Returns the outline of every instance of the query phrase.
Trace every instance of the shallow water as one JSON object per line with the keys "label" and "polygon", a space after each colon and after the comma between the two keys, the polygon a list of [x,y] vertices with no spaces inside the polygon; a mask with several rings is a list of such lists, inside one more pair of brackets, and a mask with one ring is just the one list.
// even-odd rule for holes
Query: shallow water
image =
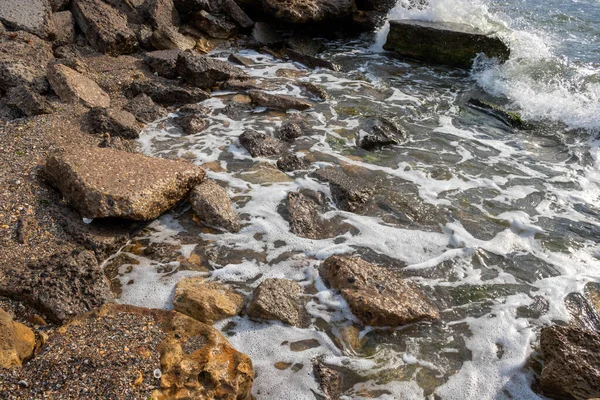
{"label": "shallow water", "polygon": [[[331,99],[304,113],[279,113],[258,108],[240,112],[234,120],[219,110],[244,99],[222,91],[203,103],[212,110],[207,131],[185,137],[172,122],[176,115],[150,125],[140,139],[145,153],[165,157],[181,157],[212,168],[207,175],[227,186],[244,226],[238,234],[219,233],[197,225],[184,205],[154,222],[118,255],[130,260],[120,266],[121,302],[150,307],[171,308],[173,286],[184,276],[200,275],[230,283],[245,294],[269,276],[297,280],[305,289],[306,307],[313,319],[310,328],[302,329],[238,317],[216,323],[235,347],[251,356],[257,372],[254,393],[260,399],[317,399],[320,392],[311,365],[316,356],[344,373],[344,398],[418,399],[422,398],[535,399],[540,397],[529,388],[539,368],[536,352],[541,326],[572,319],[564,300],[569,293],[584,293],[588,284],[600,281],[599,142],[594,138],[599,125],[598,100],[581,109],[593,92],[571,88],[561,95],[572,109],[552,110],[553,94],[532,84],[526,87],[549,101],[541,110],[535,96],[514,96],[510,89],[533,77],[519,68],[537,72],[536,61],[511,59],[506,65],[480,64],[470,73],[398,60],[378,50],[373,38],[328,43],[326,56],[343,66],[343,72],[313,71],[251,51],[241,53],[257,63],[246,70],[274,92],[305,96],[294,78],[277,77],[276,71],[283,68],[305,71],[301,79],[324,87]],[[442,310],[440,321],[385,330],[359,326],[341,296],[326,288],[315,269],[329,254],[358,253],[376,263],[399,268],[407,278],[420,284]],[[332,239],[310,240],[292,235],[283,209],[288,192],[308,188],[330,194],[328,186],[312,177],[311,172],[326,165],[340,165],[347,172],[371,181],[381,195],[361,215],[338,210],[329,197],[330,210],[325,216],[339,234]],[[530,36],[543,43],[554,69],[562,56],[591,68],[595,60],[572,46],[563,46],[572,54],[558,51],[564,43],[539,34],[536,7],[559,7],[532,1],[517,2],[532,14],[505,11],[500,3],[469,2],[469,9],[454,13],[454,20],[465,18],[475,24],[492,24],[510,38]],[[236,139],[248,127],[271,133],[285,120],[301,117],[311,127],[310,134],[297,140],[291,150],[311,162],[309,170],[288,174],[277,171],[272,159],[252,159]],[[370,153],[355,146],[366,117],[386,117],[400,124],[408,134],[407,142]],[[518,131],[464,104],[472,97],[494,101],[522,113],[534,126]],[[449,10],[467,7],[461,0],[433,1],[427,10],[392,10],[391,16],[442,19]],[[345,339],[350,326],[360,329],[360,346],[356,348]],[[315,338],[320,346],[299,351],[290,343]],[[579,5],[597,11],[597,3],[580,1]],[[277,361],[291,364],[285,370],[275,368]],[[557,78],[556,87],[566,83]]]}

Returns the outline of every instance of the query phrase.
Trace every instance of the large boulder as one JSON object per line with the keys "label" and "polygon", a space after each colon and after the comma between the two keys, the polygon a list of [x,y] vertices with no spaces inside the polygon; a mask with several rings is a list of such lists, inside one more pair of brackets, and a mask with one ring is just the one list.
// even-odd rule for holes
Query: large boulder
{"label": "large boulder", "polygon": [[14,321],[10,314],[0,308],[0,368],[8,368],[17,366],[21,366],[22,362],[32,356],[36,344],[34,332],[26,326],[20,323]]}
{"label": "large boulder", "polygon": [[281,21],[285,22],[294,23],[320,22],[326,20],[340,19],[349,16],[355,9],[355,5],[353,0],[293,0],[289,1],[273,0],[261,0],[265,11]]}
{"label": "large boulder", "polygon": [[175,289],[175,296],[173,302],[174,309],[197,320],[208,324],[212,324],[217,321],[239,314],[243,306],[244,298],[229,287],[218,282],[206,282],[204,278],[195,278],[185,278],[178,282]]}
{"label": "large boulder", "polygon": [[128,25],[126,17],[112,7],[101,0],[74,0],[72,7],[73,15],[77,24],[94,48],[100,52],[115,56],[122,54],[127,54],[135,52],[138,46],[137,38],[135,34]]}
{"label": "large boulder", "polygon": [[543,393],[553,398],[570,399],[587,399],[600,397],[600,334],[596,331],[575,327],[554,325],[542,328],[540,343],[544,363],[539,382]]}
{"label": "large boulder", "polygon": [[392,270],[369,263],[359,257],[332,256],[324,261],[319,270],[321,276],[326,283],[332,287],[341,291],[342,296],[348,303],[353,314],[365,325],[394,327],[424,320],[434,320],[439,318],[439,312],[437,308],[416,284],[401,278],[398,273]]}
{"label": "large boulder", "polygon": [[51,15],[52,11],[50,3],[46,0],[29,0],[25,1],[19,0],[4,0],[0,2],[0,21],[8,28],[12,30],[23,30],[38,36],[43,39],[47,39],[54,34],[54,30],[51,21]]}
{"label": "large boulder", "polygon": [[66,149],[48,158],[45,168],[45,173],[50,182],[61,191],[66,200],[85,218],[97,218],[116,217],[134,220],[152,220],[186,197],[192,187],[204,179],[204,170],[186,162],[147,157],[142,155],[118,151],[108,148],[80,147]]}
{"label": "large boulder", "polygon": [[240,224],[238,216],[233,210],[229,196],[226,190],[213,180],[205,180],[191,191],[190,202],[194,211],[203,225],[232,232],[236,232],[240,230]]}
{"label": "large boulder", "polygon": [[390,29],[384,49],[397,52],[401,56],[412,58],[422,61],[430,62],[468,69],[472,67],[473,61],[478,53],[483,53],[489,57],[495,57],[502,61],[508,60],[511,51],[501,40],[491,34],[485,33],[475,30],[467,25],[443,22],[433,22],[410,20],[390,21]]}
{"label": "large boulder", "polygon": [[9,398],[17,392],[22,399],[43,398],[64,398],[149,399],[162,400],[171,399],[250,400],[254,374],[251,360],[246,355],[239,352],[214,328],[174,311],[156,310],[120,305],[106,305],[91,313],[84,314],[58,329],[47,341],[41,352],[30,362],[20,369],[18,374],[0,373],[2,383],[0,396]]}
{"label": "large boulder", "polygon": [[275,94],[268,93],[260,90],[249,90],[248,94],[253,104],[272,109],[285,111],[291,109],[299,110],[301,111],[309,109],[314,106],[312,103],[303,99],[287,95]]}
{"label": "large boulder", "polygon": [[226,62],[194,54],[189,51],[179,55],[176,63],[177,71],[182,78],[191,84],[203,89],[209,89],[221,82],[233,79],[247,79],[248,75],[241,69]]}
{"label": "large boulder", "polygon": [[303,291],[301,286],[297,282],[286,279],[274,278],[264,280],[254,291],[252,299],[249,304],[247,313],[249,317],[256,319],[273,320],[278,320],[291,325],[300,327],[304,327],[308,326],[309,318],[300,297]]}
{"label": "large boulder", "polygon": [[149,39],[153,47],[160,50],[190,50],[194,49],[197,43],[193,38],[181,34],[176,27],[170,26],[156,28]]}
{"label": "large boulder", "polygon": [[0,89],[5,91],[12,87],[23,86],[28,86],[38,93],[45,92],[48,88],[48,83],[46,79],[46,68],[48,63],[53,57],[52,49],[49,43],[32,34],[20,31],[9,35],[0,35]]}
{"label": "large boulder", "polygon": [[98,107],[105,108],[110,106],[110,98],[108,94],[99,87],[97,83],[80,73],[62,64],[55,64],[48,67],[47,77],[54,92],[59,96],[62,101],[69,103],[75,103],[80,102],[89,107]]}

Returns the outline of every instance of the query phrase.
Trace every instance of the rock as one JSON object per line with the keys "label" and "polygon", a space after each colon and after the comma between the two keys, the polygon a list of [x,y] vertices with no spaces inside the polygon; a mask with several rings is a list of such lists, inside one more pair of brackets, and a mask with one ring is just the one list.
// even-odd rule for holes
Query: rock
{"label": "rock", "polygon": [[243,66],[249,67],[252,66],[256,64],[254,61],[249,58],[241,56],[237,54],[231,54],[228,58],[229,62]]}
{"label": "rock", "polygon": [[303,160],[297,156],[293,154],[287,154],[277,160],[277,167],[281,170],[286,172],[290,172],[307,168]]}
{"label": "rock", "polygon": [[144,81],[136,80],[130,85],[129,90],[134,97],[143,94],[148,96],[154,101],[164,106],[172,106],[199,102],[207,99],[211,96],[204,90],[196,88],[183,87],[175,81],[143,80]]}
{"label": "rock", "polygon": [[327,365],[323,361],[323,356],[316,358],[313,362],[313,372],[321,390],[325,393],[327,400],[341,400],[342,388],[343,375],[332,366]]}
{"label": "rock", "polygon": [[186,197],[191,188],[201,182],[204,177],[204,170],[185,162],[147,157],[142,155],[123,152],[107,148],[80,147],[67,149],[48,158],[45,168],[45,174],[49,181],[60,190],[67,201],[85,218],[97,218],[116,217],[134,220],[152,220]]}
{"label": "rock", "polygon": [[136,142],[130,139],[125,139],[119,136],[111,137],[109,133],[105,133],[102,135],[103,139],[98,145],[98,147],[103,148],[109,148],[121,151],[132,153],[139,153],[139,147]]}
{"label": "rock", "polygon": [[145,3],[145,7],[149,16],[153,28],[168,27],[176,27],[180,25],[180,16],[172,0],[147,0]]}
{"label": "rock", "polygon": [[358,9],[366,11],[376,11],[384,13],[388,12],[396,5],[397,1],[395,0],[356,0],[356,4]]}
{"label": "rock", "polygon": [[176,49],[174,50],[160,50],[146,53],[145,62],[148,64],[152,71],[166,78],[173,79],[178,76],[176,69],[177,57],[184,53],[180,50]]}
{"label": "rock", "polygon": [[221,7],[222,11],[226,14],[233,20],[241,27],[246,29],[251,27],[254,25],[254,21],[242,10],[234,0],[223,0],[221,3]]}
{"label": "rock", "polygon": [[117,56],[121,54],[127,54],[135,52],[138,46],[136,35],[128,26],[126,18],[109,5],[100,0],[73,0],[72,12],[78,26],[83,31],[91,45],[97,50],[102,53]]}
{"label": "rock", "polygon": [[468,100],[467,105],[472,108],[483,112],[504,123],[505,125],[519,129],[528,128],[528,124],[524,122],[518,114],[513,112],[510,112],[497,105],[493,104],[477,99],[472,98]]}
{"label": "rock", "polygon": [[204,278],[185,278],[178,282],[175,288],[175,296],[173,301],[174,309],[199,321],[211,325],[216,321],[237,315],[242,309],[244,298],[229,287],[218,282],[205,282]]}
{"label": "rock", "polygon": [[182,17],[188,16],[192,17],[194,13],[204,10],[210,12],[217,12],[218,10],[216,2],[209,0],[174,0],[175,7],[179,12]]}
{"label": "rock", "polygon": [[298,82],[299,85],[303,88],[311,95],[315,98],[319,99],[324,101],[329,99],[329,97],[326,91],[321,87],[315,84],[308,82]]}
{"label": "rock", "polygon": [[36,344],[34,332],[26,326],[20,323],[14,321],[10,314],[0,308],[0,368],[8,368],[21,366],[23,362],[32,356]]}
{"label": "rock", "polygon": [[274,94],[267,93],[259,90],[249,90],[248,92],[253,104],[260,106],[277,110],[281,110],[285,111],[290,109],[294,109],[302,111],[312,108],[313,104],[305,100],[286,95]]}
{"label": "rock", "polygon": [[334,200],[341,209],[352,212],[359,210],[365,204],[366,204],[373,194],[374,190],[372,185],[357,178],[349,176],[340,169],[330,167],[318,169],[315,173],[316,177],[321,180],[329,183],[332,195]]}
{"label": "rock", "polygon": [[75,21],[71,12],[69,11],[64,11],[53,14],[51,18],[52,23],[55,28],[55,38],[53,42],[53,46],[60,46],[70,44],[75,42]]}
{"label": "rock", "polygon": [[177,63],[177,71],[184,80],[202,89],[208,89],[216,85],[217,83],[233,79],[247,79],[248,75],[243,70],[228,63],[203,56],[195,55],[189,52],[178,56]]}
{"label": "rock", "polygon": [[274,0],[261,0],[265,11],[281,21],[298,24],[310,22],[320,22],[325,20],[340,19],[350,15],[354,10],[355,6],[353,0],[293,0],[285,2]]}
{"label": "rock", "polygon": [[328,285],[341,291],[342,296],[348,303],[353,314],[365,325],[394,327],[424,320],[433,320],[439,318],[439,311],[417,285],[409,281],[401,279],[396,272],[389,269],[371,264],[358,257],[330,256],[321,266],[319,270],[321,276]]}
{"label": "rock", "polygon": [[191,191],[190,202],[195,213],[200,219],[201,223],[207,226],[225,230],[231,232],[238,232],[240,229],[240,224],[238,216],[233,210],[229,196],[226,190],[213,180],[205,180]]}
{"label": "rock", "polygon": [[239,138],[241,145],[250,153],[252,157],[267,157],[279,154],[283,147],[280,141],[265,134],[248,128]]}
{"label": "rock", "polygon": [[93,108],[87,113],[88,122],[93,133],[108,133],[112,136],[122,137],[128,139],[138,139],[141,128],[138,124],[134,115],[127,111],[113,108],[109,109],[101,108]]}
{"label": "rock", "polygon": [[510,53],[508,47],[499,39],[475,30],[467,25],[449,23],[406,20],[390,21],[390,31],[384,46],[385,50],[394,51],[403,56],[416,59],[421,61],[437,63],[467,69],[471,68],[477,54],[483,53],[490,57],[495,57],[502,61],[508,60]]}
{"label": "rock", "polygon": [[199,133],[203,131],[207,126],[207,122],[201,117],[197,115],[186,115],[179,118],[175,121],[182,129],[185,135],[191,135]]}
{"label": "rock", "polygon": [[182,34],[174,27],[162,27],[155,30],[150,38],[150,42],[154,48],[161,50],[191,50],[195,48],[197,44],[195,40]]}
{"label": "rock", "polygon": [[156,104],[150,97],[145,94],[140,94],[130,101],[124,106],[124,110],[128,111],[135,116],[137,120],[143,123],[150,123],[155,121],[168,115],[168,111],[164,108]]}
{"label": "rock", "polygon": [[0,2],[0,20],[9,30],[20,30],[28,32],[37,36],[43,39],[48,39],[53,35],[54,31],[51,21],[51,14],[52,10],[48,0],[29,0],[25,1],[13,0],[4,0]]}
{"label": "rock", "polygon": [[46,42],[34,35],[29,33],[20,31],[6,35],[0,35],[0,89],[5,91],[12,87],[25,85],[31,87],[35,92],[42,93],[48,90],[48,83],[46,79],[46,66],[53,57],[51,46]]}
{"label": "rock", "polygon": [[69,5],[70,1],[71,0],[50,0],[50,2],[53,12],[57,12],[64,9],[65,8]]}
{"label": "rock", "polygon": [[270,185],[274,183],[289,182],[294,181],[289,176],[275,167],[271,164],[266,162],[259,162],[250,168],[236,174],[235,176],[249,183],[261,185]]}
{"label": "rock", "polygon": [[600,334],[595,331],[573,327],[554,325],[542,328],[540,343],[544,363],[539,382],[544,394],[552,398],[587,399],[600,397],[600,381],[597,374],[600,369],[600,354],[598,350],[600,346]]}
{"label": "rock", "polygon": [[367,134],[363,134],[358,141],[360,147],[369,151],[382,147],[390,145],[397,145],[406,141],[407,134],[394,122],[386,118],[379,117],[363,118],[361,129]]}
{"label": "rock", "polygon": [[353,27],[360,31],[364,31],[371,32],[375,31],[379,29],[384,25],[387,20],[387,13],[375,11],[357,11],[352,17]]}
{"label": "rock", "polygon": [[204,106],[200,104],[194,103],[196,104],[188,104],[184,106],[181,107],[178,111],[179,114],[186,115],[193,114],[201,117],[206,118],[210,115],[211,111],[209,108]]}
{"label": "rock", "polygon": [[236,35],[238,30],[236,25],[228,20],[225,16],[217,15],[213,15],[205,11],[200,11],[195,16],[193,20],[193,24],[196,28],[205,33],[211,38],[224,39],[230,38]]}
{"label": "rock", "polygon": [[247,312],[248,316],[255,319],[274,320],[278,320],[290,325],[301,327],[307,327],[309,323],[309,318],[300,297],[303,291],[301,286],[297,282],[287,279],[271,278],[265,280],[254,290],[252,299],[249,304]]}
{"label": "rock", "polygon": [[300,192],[289,192],[287,198],[287,206],[289,217],[290,231],[296,235],[305,238],[318,240],[333,237],[321,215],[327,210],[324,204],[324,195],[321,193],[311,193],[313,196],[308,196]]}
{"label": "rock", "polygon": [[26,116],[31,116],[43,114],[52,114],[53,109],[49,102],[42,96],[34,91],[29,86],[21,86],[17,87],[12,87],[6,92],[8,103],[9,104],[16,107]]}
{"label": "rock", "polygon": [[293,50],[297,52],[305,55],[316,56],[319,54],[324,52],[327,48],[323,42],[319,40],[315,40],[314,36],[312,36],[302,32],[298,33],[295,33],[290,37],[286,39],[285,44],[287,49]]}
{"label": "rock", "polygon": [[16,232],[17,236],[17,241],[18,243],[27,245],[30,238],[38,234],[40,230],[40,228],[36,218],[33,215],[23,214],[19,216],[17,224],[17,228]]}
{"label": "rock", "polygon": [[289,142],[293,142],[303,134],[302,129],[299,124],[289,121],[287,121],[281,125],[281,127],[277,130],[276,135],[281,140]]}
{"label": "rock", "polygon": [[59,96],[62,101],[69,103],[75,103],[80,102],[89,107],[101,107],[106,108],[110,106],[110,96],[100,88],[95,82],[76,71],[62,64],[49,65],[47,77],[54,92]]}
{"label": "rock", "polygon": [[335,71],[339,71],[340,67],[332,62],[325,60],[315,56],[304,54],[294,50],[286,49],[285,54],[288,58],[292,60],[300,63],[311,69],[319,68],[323,68],[328,69]]}
{"label": "rock", "polygon": [[[0,396],[17,393],[25,399],[39,398],[42,391],[47,398],[89,398],[91,392],[95,398],[120,399],[203,399],[250,400],[254,373],[251,360],[245,355],[235,350],[222,334],[212,327],[174,311],[154,310],[130,306],[112,304],[103,306],[94,312],[82,315],[57,330],[47,341],[40,354],[22,368],[18,375],[4,380],[3,385],[7,391]],[[19,388],[18,383],[21,379],[29,383],[26,387]]]}
{"label": "rock", "polygon": [[254,42],[259,46],[272,46],[279,45],[283,43],[283,39],[282,35],[275,31],[269,24],[262,22],[256,22],[252,28],[251,37]]}

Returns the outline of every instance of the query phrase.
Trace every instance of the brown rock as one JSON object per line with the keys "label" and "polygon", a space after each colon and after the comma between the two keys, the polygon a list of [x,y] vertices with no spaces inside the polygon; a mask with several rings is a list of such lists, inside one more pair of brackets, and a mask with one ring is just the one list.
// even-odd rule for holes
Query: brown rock
{"label": "brown rock", "polygon": [[552,398],[571,399],[587,399],[600,397],[600,381],[599,377],[600,365],[600,334],[595,331],[574,327],[553,325],[542,329],[540,343],[544,363],[539,382],[544,393]]}
{"label": "brown rock", "polygon": [[340,290],[342,295],[349,305],[352,312],[363,324],[373,326],[388,326],[393,327],[423,320],[433,320],[439,318],[439,311],[431,302],[418,286],[409,281],[404,280],[391,270],[371,264],[357,257],[330,256],[321,266],[319,272],[324,281],[332,287]]}
{"label": "brown rock", "polygon": [[0,2],[0,21],[8,28],[12,30],[22,30],[38,36],[43,39],[49,39],[54,32],[53,26],[51,22],[51,13],[52,9],[48,0],[29,0],[25,1],[15,0],[4,0]]}
{"label": "brown rock", "polygon": [[126,18],[109,5],[100,0],[74,0],[72,8],[73,15],[77,24],[94,48],[100,52],[114,56],[132,53],[137,50],[138,43],[135,33],[128,27]]}
{"label": "brown rock", "polygon": [[180,85],[178,81],[160,80],[148,80],[136,80],[128,88],[130,93],[134,96],[144,94],[148,96],[154,101],[164,106],[172,106],[199,102],[205,100],[210,97],[209,93],[201,89],[193,87],[185,87]]}
{"label": "brown rock", "polygon": [[196,40],[190,37],[184,35],[179,32],[176,27],[169,26],[167,27],[160,27],[155,30],[150,38],[150,42],[156,49],[163,50],[181,50],[181,51],[194,49],[197,44]]}
{"label": "brown rock", "polygon": [[316,196],[310,197],[298,192],[290,192],[287,197],[288,205],[288,210],[291,232],[298,236],[313,239],[322,239],[329,238],[334,236],[327,227],[326,222],[319,216],[327,210],[324,204],[322,193],[317,193],[317,198],[321,201],[315,200]]}
{"label": "brown rock", "polygon": [[190,199],[191,204],[194,211],[204,225],[221,229],[231,232],[236,232],[240,230],[240,223],[237,214],[233,211],[228,193],[225,189],[215,182],[211,180],[204,180],[201,184],[196,186],[192,191]]}
{"label": "brown rock", "polygon": [[373,194],[374,189],[371,183],[352,176],[348,175],[340,169],[331,167],[318,169],[315,174],[317,178],[329,183],[332,195],[335,201],[340,208],[347,211],[354,212],[358,211],[365,203],[367,203]]}
{"label": "brown rock", "polygon": [[233,20],[242,28],[249,28],[253,26],[254,22],[238,5],[234,0],[223,0],[221,4],[221,8],[223,12],[229,16]]}
{"label": "brown rock", "polygon": [[281,170],[285,172],[290,172],[306,168],[306,164],[305,164],[304,160],[294,154],[287,154],[277,160],[277,167]]}
{"label": "brown rock", "polygon": [[24,115],[29,116],[44,114],[49,114],[53,112],[53,109],[50,103],[41,95],[37,93],[28,86],[11,87],[7,92],[7,100],[8,104],[12,105],[19,109]]}
{"label": "brown rock", "polygon": [[294,140],[298,138],[303,135],[302,129],[300,125],[296,123],[288,121],[282,124],[282,126],[278,129],[276,134],[278,138],[284,141],[291,142],[296,141]]}
{"label": "brown rock", "polygon": [[99,107],[106,108],[110,106],[110,96],[100,88],[95,82],[76,71],[62,64],[49,65],[47,78],[51,86],[54,91],[64,102],[71,103],[81,102],[88,107]]}
{"label": "brown rock", "polygon": [[244,298],[229,287],[218,282],[205,282],[205,278],[185,278],[178,282],[175,289],[175,296],[173,301],[174,309],[197,320],[211,325],[216,321],[237,315],[242,309]]}
{"label": "brown rock", "polygon": [[297,23],[318,22],[330,19],[339,19],[350,15],[355,8],[354,0],[293,0],[284,2],[276,0],[261,0],[265,11],[284,22]]}
{"label": "brown rock", "polygon": [[187,195],[191,187],[201,182],[204,177],[204,170],[185,162],[154,158],[119,151],[107,148],[80,147],[67,149],[48,158],[45,169],[46,176],[54,186],[60,190],[67,201],[80,212],[83,217],[92,218],[116,217],[135,220],[152,220],[170,208]]}
{"label": "brown rock", "polygon": [[253,318],[269,320],[278,320],[288,324],[300,327],[307,327],[309,320],[308,315],[301,301],[302,287],[296,282],[287,279],[272,278],[264,280],[254,291],[252,299],[249,304],[247,313],[249,317]]}
{"label": "brown rock", "polygon": [[199,133],[203,131],[207,126],[207,122],[203,118],[198,115],[190,114],[192,115],[185,115],[177,119],[176,122],[182,129],[185,135],[190,135]]}
{"label": "brown rock", "polygon": [[9,35],[0,35],[0,89],[5,91],[12,87],[23,86],[29,86],[36,92],[40,93],[45,92],[48,88],[48,83],[46,79],[46,67],[48,63],[53,57],[51,46],[46,42],[34,35],[26,32],[16,32]]}
{"label": "brown rock", "polygon": [[202,10],[195,15],[193,19],[193,23],[196,28],[205,33],[211,38],[226,39],[233,37],[237,34],[237,26],[222,15],[214,15]]}
{"label": "brown rock", "polygon": [[20,323],[13,321],[12,317],[5,311],[0,308],[0,368],[8,368],[17,366],[21,366],[22,362],[32,356],[36,342],[34,333],[26,326]]}
{"label": "brown rock", "polygon": [[301,87],[303,88],[313,97],[324,101],[329,99],[329,97],[327,93],[322,87],[312,83],[308,82],[298,82]]}
{"label": "brown rock", "polygon": [[158,105],[148,96],[144,94],[140,94],[130,101],[124,108],[135,116],[137,120],[143,123],[151,123],[167,115],[168,111],[164,108]]}
{"label": "brown rock", "polygon": [[138,124],[135,116],[127,111],[112,108],[108,109],[104,108],[92,108],[87,114],[87,118],[92,132],[101,134],[108,133],[112,136],[120,137],[128,139],[138,139],[141,128]]}
{"label": "brown rock", "polygon": [[272,94],[257,90],[249,90],[248,92],[253,104],[260,106],[277,110],[281,110],[285,111],[290,109],[294,109],[302,111],[309,109],[313,106],[312,103],[303,99],[296,98],[292,96],[276,94]]}
{"label": "brown rock", "polygon": [[145,61],[150,67],[152,71],[166,78],[173,79],[177,77],[176,65],[178,56],[183,53],[181,50],[175,49],[173,50],[160,50],[146,53]]}
{"label": "brown rock", "polygon": [[74,43],[75,39],[75,21],[71,12],[69,11],[61,11],[63,12],[58,12],[52,15],[51,20],[54,27],[55,34],[55,38],[53,42],[53,46],[59,46]]}
{"label": "brown rock", "polygon": [[254,157],[266,157],[276,155],[280,153],[283,147],[280,141],[265,134],[248,128],[239,138],[241,145]]}
{"label": "brown rock", "polygon": [[182,78],[191,84],[203,89],[208,89],[216,85],[221,82],[233,79],[247,79],[248,75],[244,71],[239,68],[234,66],[229,63],[203,56],[195,55],[190,52],[186,52],[178,56],[177,63],[177,71]]}

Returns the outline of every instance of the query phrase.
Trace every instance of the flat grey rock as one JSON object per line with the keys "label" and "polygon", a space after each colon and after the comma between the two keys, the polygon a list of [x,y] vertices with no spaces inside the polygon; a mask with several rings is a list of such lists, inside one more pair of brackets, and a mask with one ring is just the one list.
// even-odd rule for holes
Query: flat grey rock
{"label": "flat grey rock", "polygon": [[52,32],[50,23],[51,11],[51,4],[46,0],[2,0],[0,3],[0,20],[8,29],[15,30],[23,30],[38,36],[43,39],[47,39]]}

